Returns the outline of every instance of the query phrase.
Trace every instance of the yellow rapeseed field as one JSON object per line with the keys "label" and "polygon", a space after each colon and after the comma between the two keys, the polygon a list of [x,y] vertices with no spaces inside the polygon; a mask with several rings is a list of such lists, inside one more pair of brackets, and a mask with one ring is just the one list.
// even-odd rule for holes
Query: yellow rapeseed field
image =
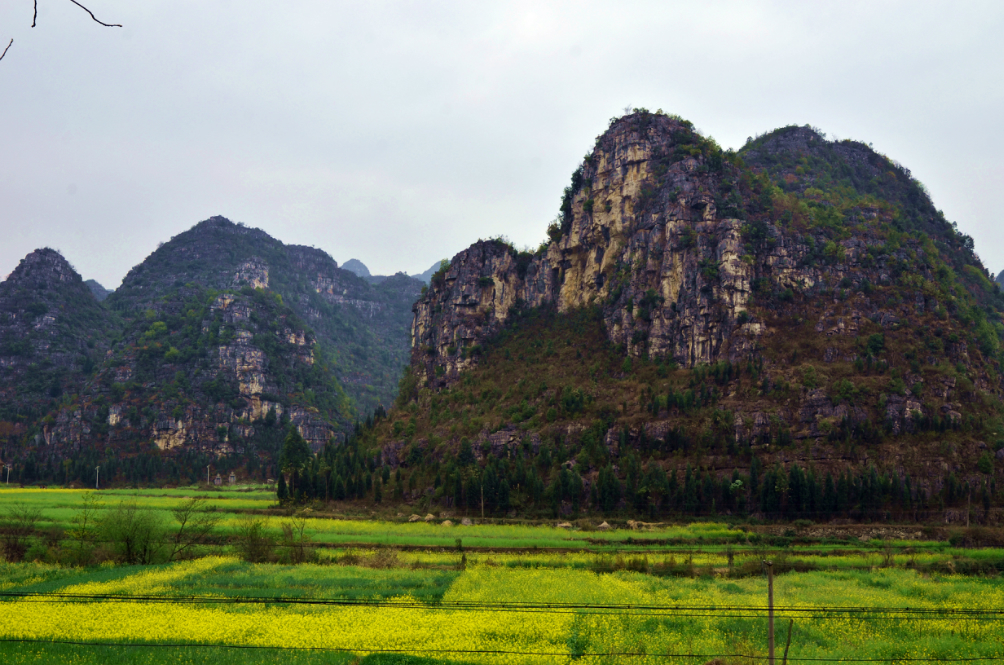
{"label": "yellow rapeseed field", "polygon": [[[733,580],[656,578],[638,573],[597,574],[584,569],[512,568],[475,564],[457,576],[443,597],[443,603],[562,603],[582,605],[713,606],[722,612],[691,611],[679,617],[626,609],[613,615],[582,607],[550,612],[438,609],[433,605],[412,606],[415,600],[405,595],[384,606],[181,604],[126,602],[54,602],[26,599],[5,603],[0,614],[0,637],[95,642],[153,642],[341,649],[359,653],[390,650],[424,653],[445,660],[493,663],[554,663],[578,656],[585,662],[622,662],[617,653],[647,654],[629,662],[693,662],[692,658],[665,657],[671,654],[765,654],[765,622],[728,608],[764,605],[764,581],[760,578]],[[821,657],[883,654],[892,663],[898,659],[953,655],[982,644],[980,655],[1001,651],[1001,622],[953,618],[918,621],[837,617],[817,620],[796,619],[791,657]],[[813,607],[822,605],[903,606],[907,598],[913,607],[983,609],[1004,608],[1004,588],[966,578],[935,583],[911,572],[890,570],[871,573],[794,573],[777,578],[778,605]],[[187,582],[238,564],[227,557],[211,557],[144,570],[115,579],[74,584],[57,589],[68,594],[176,595]],[[787,627],[781,610],[778,625]],[[312,568],[323,576],[324,567]]]}

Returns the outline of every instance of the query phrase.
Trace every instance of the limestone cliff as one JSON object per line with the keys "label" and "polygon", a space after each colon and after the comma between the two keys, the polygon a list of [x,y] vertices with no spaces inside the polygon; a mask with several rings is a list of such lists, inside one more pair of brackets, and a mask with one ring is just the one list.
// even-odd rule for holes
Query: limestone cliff
{"label": "limestone cliff", "polygon": [[[684,367],[747,359],[761,344],[762,336],[776,332],[765,325],[764,314],[796,310],[795,294],[809,300],[831,298],[833,287],[858,290],[861,285],[892,285],[906,264],[933,251],[921,236],[907,237],[891,248],[883,229],[899,214],[888,203],[846,211],[853,220],[866,222],[835,234],[823,225],[798,224],[791,211],[771,199],[776,191],[770,182],[756,177],[738,157],[729,161],[694,132],[689,122],[659,114],[640,113],[620,119],[597,142],[566,191],[565,220],[544,251],[520,253],[498,240],[480,241],[457,255],[415,306],[412,333],[412,363],[425,383],[447,385],[478,360],[478,346],[503,327],[513,308],[552,305],[562,312],[589,306],[600,306],[609,339],[633,356],[671,359]],[[781,140],[759,148],[763,152],[798,149],[814,139],[827,143],[810,130],[782,133],[782,138],[794,135],[801,141]],[[877,302],[859,296],[848,320],[887,315]],[[940,308],[928,289],[909,293],[921,310]],[[839,145],[835,148],[848,162],[865,162],[858,149]],[[946,223],[924,219],[926,230],[952,234]],[[923,278],[935,279],[930,266],[924,265]],[[824,315],[818,332],[833,334],[826,326]],[[936,237],[942,250],[955,249]],[[757,299],[766,308],[750,308]],[[957,247],[965,241],[949,238]],[[760,156],[751,150],[752,163]]]}
{"label": "limestone cliff", "polygon": [[[461,484],[473,459],[496,482],[511,475],[510,487],[535,482],[531,466],[568,501],[588,495],[595,506],[625,505],[602,500],[622,490],[655,512],[683,506],[682,492],[669,505],[662,500],[679,475],[698,469],[711,497],[735,509],[738,496],[714,489],[738,481],[754,484],[744,503],[770,513],[780,510],[758,474],[767,467],[794,483],[807,468],[814,483],[843,478],[866,486],[880,476],[895,505],[957,504],[962,487],[979,488],[987,506],[1004,500],[996,488],[1004,456],[1004,411],[1001,406],[1004,294],[974,253],[973,240],[947,221],[907,169],[855,141],[833,142],[810,127],[786,127],[754,139],[738,152],[724,151],[679,118],[641,111],[613,121],[573,175],[547,242],[535,252],[518,251],[503,240],[482,240],[453,257],[414,306],[412,361],[402,404],[371,435],[391,465],[408,468],[448,505],[471,505]],[[526,489],[518,501],[540,507],[547,499]],[[570,473],[581,475],[582,491],[569,491]],[[906,483],[908,499],[888,488]],[[854,512],[830,505],[829,515]]]}
{"label": "limestone cliff", "polygon": [[[735,176],[738,169],[702,152],[699,138],[687,123],[661,114],[623,118],[599,139],[567,191],[564,227],[543,252],[523,256],[499,241],[483,241],[460,253],[416,306],[413,327],[413,363],[422,367],[425,380],[435,380],[438,366],[442,384],[477,360],[467,352],[496,331],[513,307],[553,305],[560,311],[601,305],[609,337],[631,355],[666,356],[687,367],[718,360],[746,358],[764,327],[744,316],[757,268],[770,267],[779,286],[813,285],[820,280],[819,272],[794,270],[807,248],[800,238],[766,223],[760,231],[771,240],[768,251],[754,253],[734,204],[756,208],[756,192]],[[731,207],[718,210],[724,196]]]}

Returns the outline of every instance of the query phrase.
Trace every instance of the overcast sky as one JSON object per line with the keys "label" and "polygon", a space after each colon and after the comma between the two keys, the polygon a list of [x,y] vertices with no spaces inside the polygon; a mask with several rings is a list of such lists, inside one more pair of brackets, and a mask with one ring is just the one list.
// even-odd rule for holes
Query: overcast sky
{"label": "overcast sky", "polygon": [[38,26],[32,29],[32,0],[1,0],[0,47],[15,39],[0,68],[0,276],[8,274],[23,256],[41,245],[58,248],[82,274],[112,288],[162,241],[217,213],[262,229],[284,242],[318,246],[341,262],[358,257],[375,273],[420,272],[482,237],[506,234],[519,246],[539,244],[573,170],[612,117],[629,105],[680,114],[726,147],[739,148],[749,136],[788,124],[813,124],[834,137],[862,140],[911,169],[947,216],[975,238],[977,251],[994,273],[1004,268],[1004,226],[999,214],[1004,159],[1004,3],[838,2],[436,2],[283,2],[251,0],[81,0],[99,19],[125,28],[103,28],[68,0],[39,0]]}

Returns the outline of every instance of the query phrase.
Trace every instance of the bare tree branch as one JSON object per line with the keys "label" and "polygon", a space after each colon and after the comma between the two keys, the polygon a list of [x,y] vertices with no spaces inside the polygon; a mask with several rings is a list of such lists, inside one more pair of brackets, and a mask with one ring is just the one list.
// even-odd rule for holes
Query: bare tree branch
{"label": "bare tree branch", "polygon": [[[81,8],[89,14],[94,21],[105,27],[124,27],[120,24],[108,24],[101,21],[86,7],[75,0],[71,0],[69,1]],[[31,26],[32,28],[36,27],[38,10],[38,0],[34,0],[34,9],[33,18]],[[0,53],[0,59],[1,61],[13,43],[13,38],[12,38],[2,53]]]}
{"label": "bare tree branch", "polygon": [[96,18],[94,14],[88,9],[84,6],[75,0],[69,0],[74,4],[83,9],[90,15],[93,20],[103,26],[108,27],[124,27],[119,24],[108,24],[103,22]]}

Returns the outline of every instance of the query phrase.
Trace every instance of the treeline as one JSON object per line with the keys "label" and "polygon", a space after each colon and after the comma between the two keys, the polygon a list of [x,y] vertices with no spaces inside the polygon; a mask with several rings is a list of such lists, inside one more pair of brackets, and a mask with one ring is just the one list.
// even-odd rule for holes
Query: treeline
{"label": "treeline", "polygon": [[[369,447],[372,422],[357,427],[345,446],[327,445],[320,454],[312,456],[294,429],[290,429],[283,449],[279,499],[286,502],[358,500],[376,502],[418,502],[422,509],[445,508],[489,516],[503,516],[514,512],[526,516],[575,516],[584,511],[641,516],[656,519],[689,516],[760,516],[770,519],[828,519],[838,517],[873,520],[908,518],[922,512],[967,504],[988,509],[1000,494],[990,466],[982,465],[983,481],[972,485],[949,473],[933,491],[909,475],[880,470],[873,465],[864,469],[822,472],[795,464],[766,466],[754,455],[746,469],[737,469],[727,475],[688,464],[685,468],[668,470],[650,458],[643,460],[646,450],[628,449],[615,462],[609,458],[592,473],[584,474],[580,464],[566,460],[600,457],[595,448],[602,445],[600,426],[595,425],[582,435],[583,447],[542,444],[536,448],[526,439],[520,445],[493,451],[488,445],[477,451],[471,442],[464,438],[456,455],[447,454],[442,461],[430,460],[407,448],[410,455],[390,465],[379,451]],[[661,447],[683,435],[673,429],[664,440],[652,439],[654,447]]]}
{"label": "treeline", "polygon": [[[44,456],[43,452],[33,451],[19,461],[10,464],[9,484],[27,484],[80,485],[93,488],[96,484],[100,487],[131,485],[192,484],[206,480],[206,468],[210,465],[212,474],[228,475],[232,471],[239,471],[241,475],[264,481],[268,466],[254,454],[221,456],[196,450],[186,450],[170,456],[154,452],[145,452],[124,456],[104,455],[92,450],[71,458],[61,458],[54,455]],[[8,482],[7,470],[3,469],[0,482]]]}

